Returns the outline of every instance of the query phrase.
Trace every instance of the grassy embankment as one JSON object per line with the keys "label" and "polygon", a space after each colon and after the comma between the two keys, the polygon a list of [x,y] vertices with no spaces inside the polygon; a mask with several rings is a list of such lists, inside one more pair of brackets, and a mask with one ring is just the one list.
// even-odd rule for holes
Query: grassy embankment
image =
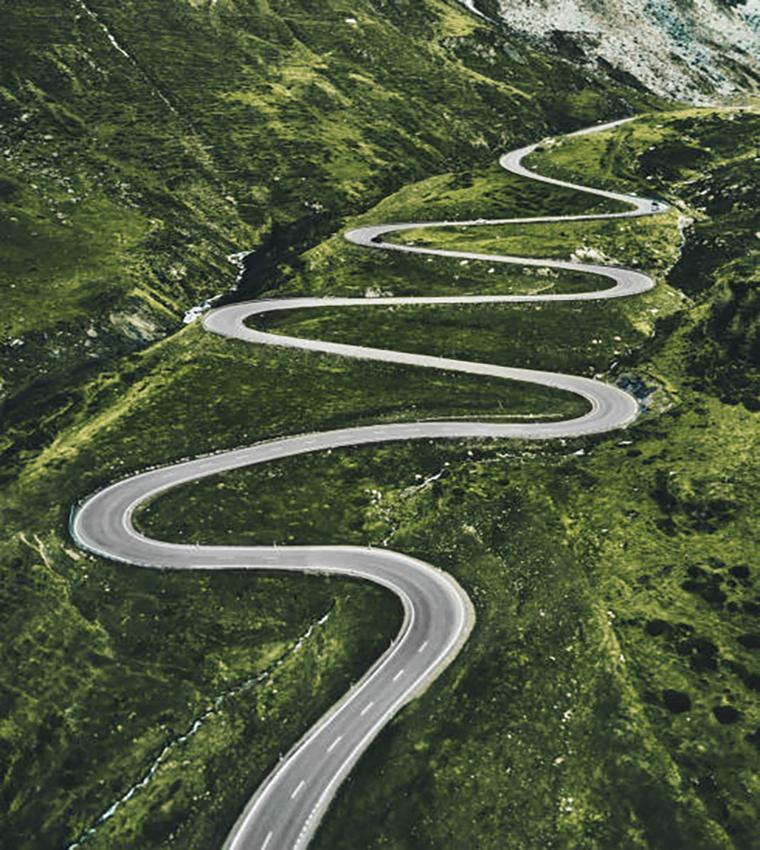
{"label": "grassy embankment", "polygon": [[[496,409],[508,399],[512,413],[548,409],[548,397],[357,365],[344,372],[331,362],[237,348],[189,329],[142,355],[114,360],[126,351],[144,348],[176,328],[185,309],[231,285],[234,274],[224,258],[230,251],[257,248],[247,291],[262,287],[268,263],[336,229],[341,215],[363,209],[406,181],[477,159],[530,134],[587,123],[653,101],[640,92],[489,30],[453,2],[320,4],[318,17],[307,2],[190,4],[180,0],[133,3],[75,1],[4,7],[0,49],[4,58],[0,89],[0,223],[3,312],[0,345],[3,488],[0,597],[3,613],[0,741],[4,839],[16,847],[58,847],[75,838],[161,758],[161,769],[95,842],[206,847],[224,833],[251,788],[282,748],[357,676],[393,629],[397,611],[368,588],[267,578],[172,576],[126,571],[81,557],[65,535],[69,504],[114,476],[144,465],[283,432],[364,419]],[[188,743],[166,748],[224,694],[229,694]],[[278,658],[285,659],[263,689],[240,687]],[[334,612],[297,653],[298,637],[328,610]],[[393,400],[377,391],[389,383],[404,386]],[[451,114],[429,101],[430,90],[437,90]],[[193,767],[177,755],[193,747]]]}
{"label": "grassy embankment", "polygon": [[[305,583],[300,604],[290,605],[298,586],[273,577],[253,585],[242,577],[161,576],[122,570],[83,558],[71,548],[66,531],[69,504],[112,477],[144,465],[276,434],[364,419],[439,414],[443,395],[453,410],[494,409],[507,398],[502,390],[356,365],[349,374],[328,361],[249,352],[189,329],[139,355],[116,357],[150,345],[176,329],[186,308],[230,287],[235,276],[224,257],[233,250],[256,249],[245,291],[273,284],[268,265],[335,230],[343,214],[364,209],[407,180],[489,156],[491,149],[549,128],[573,127],[653,101],[645,94],[491,31],[452,2],[429,0],[399,10],[394,4],[325,2],[316,14],[308,2],[189,4],[182,0],[130,3],[76,1],[5,7],[0,45],[4,59],[0,88],[0,238],[0,278],[5,308],[0,330],[0,377],[3,535],[0,575],[4,672],[0,681],[3,829],[13,847],[57,847],[72,840],[147,772],[161,752],[224,694],[231,694],[191,740],[199,755],[192,771],[170,747],[151,783],[164,802],[139,794],[115,822],[116,842],[205,846],[223,834],[254,783],[283,747],[346,687],[392,631],[397,613],[369,589]],[[266,694],[237,688],[283,656]],[[551,398],[515,392],[508,397],[515,410],[545,409]],[[300,635],[328,609],[335,612],[298,653],[290,653]],[[428,94],[436,89],[452,110],[444,119]],[[391,401],[378,390],[403,378],[404,389]],[[241,743],[256,738],[259,756]],[[237,768],[229,762],[232,749],[241,753]]]}

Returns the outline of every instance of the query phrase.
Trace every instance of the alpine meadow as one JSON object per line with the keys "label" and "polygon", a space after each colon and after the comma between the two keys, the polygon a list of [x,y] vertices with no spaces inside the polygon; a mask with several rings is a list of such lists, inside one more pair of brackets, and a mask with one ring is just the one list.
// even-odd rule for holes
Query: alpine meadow
{"label": "alpine meadow", "polygon": [[33,4],[0,0],[0,710],[0,850],[728,850],[760,850],[760,153],[760,7],[757,0],[563,0],[554,6],[541,0],[40,0]]}

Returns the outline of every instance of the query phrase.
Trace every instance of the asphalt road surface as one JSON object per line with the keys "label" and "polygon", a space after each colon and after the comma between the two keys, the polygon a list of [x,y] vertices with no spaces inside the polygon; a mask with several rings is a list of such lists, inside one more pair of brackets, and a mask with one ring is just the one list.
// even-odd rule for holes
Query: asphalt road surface
{"label": "asphalt road surface", "polygon": [[[665,204],[585,187],[535,175],[521,164],[534,145],[503,155],[500,165],[510,172],[626,203],[629,210],[613,214],[489,220],[399,223],[361,228],[345,234],[347,239],[366,248],[578,271],[603,276],[611,282],[609,288],[581,293],[495,296],[357,298],[297,298],[233,304],[208,313],[202,322],[208,331],[250,342],[524,381],[574,392],[588,401],[588,412],[572,420],[507,424],[488,421],[448,421],[371,425],[288,437],[146,471],[112,485],[88,498],[74,513],[70,530],[78,545],[101,556],[137,566],[186,570],[276,570],[351,575],[382,584],[400,597],[405,613],[403,625],[392,645],[353,688],[281,759],[245,807],[224,844],[224,850],[298,850],[307,846],[338,787],[376,735],[409,700],[423,691],[455,657],[473,627],[473,604],[454,578],[433,566],[394,551],[348,546],[297,546],[279,547],[187,546],[148,539],[133,528],[132,515],[138,505],[185,482],[243,467],[320,450],[395,440],[497,438],[549,439],[598,433],[628,426],[640,411],[634,398],[616,387],[583,377],[450,359],[264,333],[246,325],[245,320],[264,312],[345,306],[368,309],[397,304],[417,305],[578,301],[630,296],[653,287],[653,281],[642,272],[600,265],[415,247],[385,242],[383,236],[406,229],[503,223],[566,221],[633,217],[664,212]],[[615,122],[581,132],[593,132],[623,122]]]}

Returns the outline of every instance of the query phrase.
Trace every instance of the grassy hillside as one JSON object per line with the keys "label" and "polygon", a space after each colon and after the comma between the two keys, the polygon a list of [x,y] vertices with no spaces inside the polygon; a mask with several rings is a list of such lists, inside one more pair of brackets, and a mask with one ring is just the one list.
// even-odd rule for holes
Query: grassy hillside
{"label": "grassy hillside", "polygon": [[45,445],[65,423],[85,381],[117,356],[146,346],[177,329],[185,310],[233,287],[237,272],[225,259],[231,254],[252,249],[246,292],[260,291],[265,271],[282,255],[295,254],[335,229],[342,215],[366,208],[405,182],[489,156],[493,148],[552,129],[584,123],[654,102],[643,93],[498,34],[451,0],[406,4],[244,0],[214,3],[167,0],[116,3],[112,0],[44,0],[36,5],[4,3],[0,49],[4,58],[0,80],[0,284],[6,301],[0,328],[0,400],[4,420],[19,424],[20,434],[0,435],[1,447],[29,453]]}
{"label": "grassy hillside", "polygon": [[[587,179],[665,195],[678,207],[664,219],[610,225],[509,228],[491,234],[491,245],[566,256],[591,251],[656,272],[660,287],[643,297],[608,304],[422,309],[333,310],[269,319],[269,329],[401,348],[606,374],[637,391],[650,412],[627,434],[557,446],[414,445],[350,451],[233,475],[177,491],[157,502],[141,520],[153,531],[180,540],[372,541],[415,553],[453,571],[475,599],[479,617],[473,638],[447,679],[394,724],[356,773],[318,838],[318,847],[560,846],[565,847],[753,847],[758,731],[754,564],[757,552],[755,490],[760,474],[753,453],[757,423],[752,404],[727,404],[695,370],[706,348],[698,345],[705,322],[721,306],[726,288],[747,286],[736,273],[736,253],[710,254],[717,272],[694,301],[694,290],[682,285],[684,263],[701,228],[741,227],[732,249],[747,261],[757,225],[746,206],[757,180],[746,167],[757,132],[757,115],[694,112],[643,120],[616,134],[551,147],[540,167]],[[334,240],[304,257],[305,269],[282,286],[300,292],[326,269],[329,292],[356,291],[361,281],[382,292],[483,291],[488,280],[509,277],[512,288],[563,287],[563,281],[475,270],[446,261],[374,256]],[[427,199],[432,187],[423,183],[386,202],[367,218],[397,219],[410,212],[410,195]],[[671,167],[687,144],[704,149],[698,191],[692,194],[693,169]],[[712,334],[709,348],[719,351],[754,328],[735,321],[730,335]],[[449,211],[456,205],[455,179],[437,180]],[[694,201],[706,191],[723,199],[711,215]],[[615,148],[627,153],[612,169],[603,152]],[[464,180],[462,212],[473,202]],[[466,234],[454,233],[447,244],[461,243]],[[669,177],[646,179],[662,168]],[[728,193],[724,174],[734,174]]]}
{"label": "grassy hillside", "polygon": [[[609,136],[565,142],[537,155],[542,169],[669,196],[680,208],[664,219],[629,223],[616,238],[611,227],[512,229],[489,235],[525,254],[595,252],[654,271],[660,286],[643,297],[599,305],[461,309],[332,311],[269,319],[289,331],[491,360],[606,375],[636,391],[649,411],[629,433],[552,445],[426,443],[334,452],[191,485],[154,502],[138,521],[168,538],[208,541],[370,542],[414,553],[455,573],[479,611],[476,630],[456,665],[386,731],[350,780],[317,839],[317,847],[672,847],[739,848],[753,847],[757,792],[757,616],[755,411],[751,399],[728,400],[717,376],[739,348],[754,369],[752,341],[751,288],[731,322],[716,322],[728,292],[743,292],[742,270],[758,227],[745,208],[758,183],[748,167],[759,120],[755,114],[693,112],[647,118]],[[69,505],[107,481],[143,466],[286,433],[364,421],[484,414],[509,418],[572,412],[574,402],[540,389],[249,346],[211,337],[195,324],[86,384],[68,425],[44,451],[18,464],[18,481],[2,490],[2,609],[12,613],[2,624],[2,794],[5,836],[18,848],[91,847],[205,848],[219,843],[241,806],[277,757],[365,668],[397,629],[400,612],[388,596],[359,584],[298,577],[165,575],[113,566],[75,551],[65,535]],[[362,251],[336,235],[278,271],[277,293],[429,293],[581,288],[583,279]],[[411,184],[357,220],[589,209],[592,200],[503,175],[490,164]],[[711,263],[697,288],[685,264]],[[703,150],[696,172],[686,148]]]}
{"label": "grassy hillside", "polygon": [[[545,390],[358,362],[238,345],[203,333],[197,323],[86,386],[85,405],[72,414],[77,421],[46,450],[24,466],[15,484],[4,489],[0,506],[8,539],[3,552],[3,609],[16,612],[4,625],[3,731],[5,827],[20,847],[60,846],[82,835],[158,763],[148,787],[129,798],[90,839],[92,846],[137,845],[204,847],[218,843],[244,802],[281,751],[362,672],[396,630],[399,616],[395,601],[364,587],[286,577],[160,575],[121,568],[76,553],[67,538],[68,507],[81,497],[127,471],[182,456],[289,433],[357,422],[479,413],[505,416],[556,415],[559,398]],[[260,532],[282,542],[308,537],[312,516],[309,504],[292,514],[287,506],[293,495],[288,488],[254,499],[259,515],[268,517]],[[328,528],[341,540],[365,497],[366,472],[354,469],[358,489],[338,512],[326,477],[317,501]],[[177,741],[211,710],[211,716],[187,742]],[[257,680],[268,664],[284,658],[274,677]],[[575,207],[573,194],[553,195],[568,211]],[[266,470],[265,479],[283,480],[284,471]],[[577,401],[568,399],[562,410],[578,410]],[[539,204],[542,187],[530,188]],[[287,605],[294,593],[300,603]]]}
{"label": "grassy hillside", "polygon": [[[541,170],[666,196],[679,207],[682,251],[659,291],[621,305],[632,326],[647,312],[647,335],[618,357],[611,375],[640,390],[650,411],[626,435],[530,450],[511,445],[458,457],[442,453],[444,475],[415,494],[382,490],[393,545],[447,565],[475,597],[479,618],[475,635],[445,682],[396,722],[356,773],[317,840],[317,847],[659,847],[741,848],[757,846],[757,765],[760,736],[757,612],[757,406],[745,383],[757,368],[755,291],[748,270],[756,266],[758,220],[750,202],[757,192],[757,115],[728,112],[683,113],[640,121],[612,134],[557,144],[537,158]],[[570,326],[542,315],[547,352],[560,366],[573,365]],[[597,323],[600,346],[625,324],[609,314]],[[530,357],[536,357],[528,309],[519,308]],[[610,254],[625,263],[630,236],[623,231]],[[644,266],[657,269],[664,243],[654,239]],[[671,245],[678,245],[676,222],[671,221]],[[590,227],[582,244],[596,247]],[[345,328],[337,318],[320,329]],[[427,337],[434,348],[437,322]]]}

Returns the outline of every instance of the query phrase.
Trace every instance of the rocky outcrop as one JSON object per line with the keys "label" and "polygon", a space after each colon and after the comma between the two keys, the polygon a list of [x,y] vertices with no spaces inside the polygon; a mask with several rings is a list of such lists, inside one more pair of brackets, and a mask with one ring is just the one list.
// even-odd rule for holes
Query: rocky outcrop
{"label": "rocky outcrop", "polygon": [[512,28],[551,43],[558,51],[571,51],[574,59],[584,55],[589,63],[612,67],[635,78],[646,87],[659,94],[687,101],[698,102],[757,90],[760,79],[760,0],[597,0],[474,0],[481,12],[500,17]]}

